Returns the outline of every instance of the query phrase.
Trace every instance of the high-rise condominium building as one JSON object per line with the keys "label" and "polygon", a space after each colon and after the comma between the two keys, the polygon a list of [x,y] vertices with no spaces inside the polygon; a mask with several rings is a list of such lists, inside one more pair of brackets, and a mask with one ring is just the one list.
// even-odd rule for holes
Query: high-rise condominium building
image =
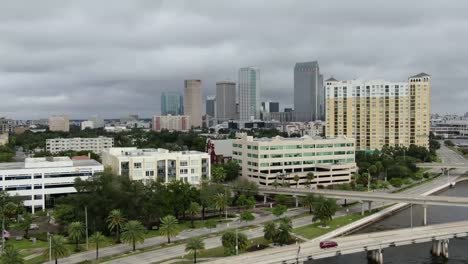
{"label": "high-rise condominium building", "polygon": [[49,117],[48,126],[49,124],[49,129],[50,131],[54,131],[69,132],[70,127],[68,115],[59,115],[57,116],[53,116]]}
{"label": "high-rise condominium building", "polygon": [[114,146],[114,139],[111,137],[105,137],[101,136],[94,138],[64,138],[46,139],[46,150],[51,153],[57,153],[67,151],[91,151],[99,155],[103,150],[110,148]]}
{"label": "high-rise condominium building", "polygon": [[427,147],[429,143],[430,117],[430,101],[431,77],[424,73],[409,77],[409,81],[396,83],[378,80],[371,80],[367,81],[359,80],[341,81],[331,78],[326,81],[326,137],[334,137],[344,135],[356,138],[356,148],[360,150],[368,150],[381,149],[384,145],[397,146],[408,146],[412,144]]}
{"label": "high-rise condominium building", "polygon": [[294,109],[296,121],[307,121],[324,120],[325,101],[324,98],[323,77],[320,73],[318,61],[313,61],[311,62],[295,63],[294,74]]}
{"label": "high-rise condominium building", "polygon": [[202,87],[201,80],[185,80],[184,97],[184,114],[190,117],[190,122],[193,127],[202,127]]}
{"label": "high-rise condominium building", "polygon": [[239,114],[240,120],[244,120],[259,119],[260,117],[260,70],[255,67],[244,67],[239,70],[239,80],[238,84],[239,88]]}
{"label": "high-rise condominium building", "polygon": [[14,130],[14,121],[12,119],[8,119],[3,117],[1,118],[0,119],[0,134],[5,133],[12,133]]}
{"label": "high-rise condominium building", "polygon": [[183,113],[183,98],[180,94],[171,92],[163,92],[161,95],[161,115],[182,115]]}
{"label": "high-rise condominium building", "polygon": [[214,96],[208,96],[206,99],[206,114],[211,117],[215,117],[216,111],[216,97]]}
{"label": "high-rise condominium building", "polygon": [[[261,185],[273,185],[275,181],[278,183],[287,183],[293,186],[305,186],[309,184],[315,187],[319,185],[327,186],[328,185],[350,182],[352,174],[356,171],[354,139],[350,138],[342,137],[332,139],[312,138],[308,136],[304,136],[300,138],[284,138],[280,137],[268,138],[261,138],[257,139],[245,134],[239,134],[237,139],[233,141],[233,160],[237,162],[241,168],[241,175],[250,181],[254,181]],[[314,176],[313,180],[307,177],[311,172]],[[296,175],[300,177],[298,182],[294,181]]]}
{"label": "high-rise condominium building", "polygon": [[236,83],[231,81],[222,81],[216,83],[216,118],[222,120],[237,119],[236,98]]}
{"label": "high-rise condominium building", "polygon": [[113,173],[120,175],[126,175],[132,180],[138,180],[147,183],[157,180],[167,183],[177,180],[196,185],[201,183],[202,180],[209,180],[211,175],[210,164],[210,157],[208,153],[195,151],[188,151],[174,152],[164,149],[138,149],[131,146],[126,148],[112,148],[103,152],[102,158],[104,166],[110,167]]}
{"label": "high-rise condominium building", "polygon": [[153,131],[169,130],[170,131],[186,131],[190,130],[191,126],[190,125],[190,120],[189,116],[183,115],[171,116],[173,115],[166,115],[164,116],[154,116],[153,119]]}

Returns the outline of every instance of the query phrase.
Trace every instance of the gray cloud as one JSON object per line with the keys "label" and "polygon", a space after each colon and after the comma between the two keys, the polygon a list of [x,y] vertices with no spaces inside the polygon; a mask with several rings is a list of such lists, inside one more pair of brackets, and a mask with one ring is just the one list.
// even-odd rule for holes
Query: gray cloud
{"label": "gray cloud", "polygon": [[262,73],[262,97],[280,101],[283,106],[292,106],[293,69],[294,62],[318,60],[325,77],[332,75],[339,79],[366,78],[404,81],[408,76],[424,71],[433,76],[432,108],[434,112],[468,112],[464,104],[467,99],[468,53],[464,52],[468,42],[467,1],[406,1],[402,0],[388,1],[363,0],[355,1],[290,1],[244,0],[230,1],[218,0],[180,1],[176,0],[156,1],[130,1],[118,0],[96,1],[66,1],[56,0],[32,1],[20,0],[14,1],[0,0],[0,114],[16,118],[37,118],[56,113],[67,113],[74,118],[86,118],[96,113],[106,117],[119,117],[133,111],[147,118],[160,112],[160,92],[165,91],[182,91],[184,79],[194,78],[203,80],[205,96],[214,93],[215,82],[226,78],[236,80],[238,67],[250,65],[260,66]]}

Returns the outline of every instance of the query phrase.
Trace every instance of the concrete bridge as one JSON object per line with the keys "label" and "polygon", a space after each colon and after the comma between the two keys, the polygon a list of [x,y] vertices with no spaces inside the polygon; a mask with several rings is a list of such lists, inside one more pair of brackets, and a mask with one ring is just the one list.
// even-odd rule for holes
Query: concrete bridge
{"label": "concrete bridge", "polygon": [[468,237],[468,221],[457,222],[410,228],[356,235],[332,239],[338,243],[338,248],[320,249],[318,240],[312,240],[296,245],[285,246],[246,254],[234,257],[225,258],[206,263],[217,263],[221,264],[234,263],[251,263],[262,264],[281,263],[285,264],[302,263],[305,261],[350,254],[362,252],[366,252],[369,260],[380,264],[383,263],[384,253],[384,248],[420,243],[432,242],[430,250],[433,255],[448,258],[448,248],[450,239],[457,238]]}
{"label": "concrete bridge", "polygon": [[468,164],[466,163],[419,163],[415,166],[422,168],[430,168],[449,169],[461,169],[468,170]]}

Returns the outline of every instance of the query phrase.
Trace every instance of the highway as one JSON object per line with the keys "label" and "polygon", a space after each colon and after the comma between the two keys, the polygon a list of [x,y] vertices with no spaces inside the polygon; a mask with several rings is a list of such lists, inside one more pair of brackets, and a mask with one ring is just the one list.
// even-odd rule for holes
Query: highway
{"label": "highway", "polygon": [[280,247],[268,251],[268,255],[261,251],[238,256],[234,257],[224,258],[208,262],[206,262],[211,264],[238,263],[254,263],[259,264],[282,263],[296,263],[297,257],[300,262],[307,260],[325,258],[334,256],[343,255],[382,249],[389,247],[428,242],[436,240],[441,240],[464,237],[468,237],[468,221],[462,221],[421,227],[401,229],[388,231],[348,236],[334,239],[338,244],[337,248],[323,249],[320,248],[318,239],[305,242],[299,245],[295,245]]}

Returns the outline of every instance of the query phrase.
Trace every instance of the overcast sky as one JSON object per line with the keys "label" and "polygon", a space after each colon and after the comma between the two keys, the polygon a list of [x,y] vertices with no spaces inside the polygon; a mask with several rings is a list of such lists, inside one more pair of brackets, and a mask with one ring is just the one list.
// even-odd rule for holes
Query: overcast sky
{"label": "overcast sky", "polygon": [[235,0],[139,1],[133,0],[63,1],[0,0],[0,115],[21,119],[41,118],[53,114],[67,113],[73,118],[86,118],[97,113],[106,118],[136,113],[145,118],[160,113],[160,92],[165,91],[183,91],[183,79],[202,79],[205,96],[214,94],[215,82],[224,79],[236,80],[238,67],[254,65],[261,68],[262,98],[281,101],[281,108],[293,105],[293,68],[295,62],[318,60],[325,78],[349,79],[356,78],[404,81],[411,75],[424,72],[432,75],[432,112],[468,113],[468,13],[467,0],[453,1],[428,0],[420,1],[397,0],[387,1],[370,0],[366,1],[311,1]]}

